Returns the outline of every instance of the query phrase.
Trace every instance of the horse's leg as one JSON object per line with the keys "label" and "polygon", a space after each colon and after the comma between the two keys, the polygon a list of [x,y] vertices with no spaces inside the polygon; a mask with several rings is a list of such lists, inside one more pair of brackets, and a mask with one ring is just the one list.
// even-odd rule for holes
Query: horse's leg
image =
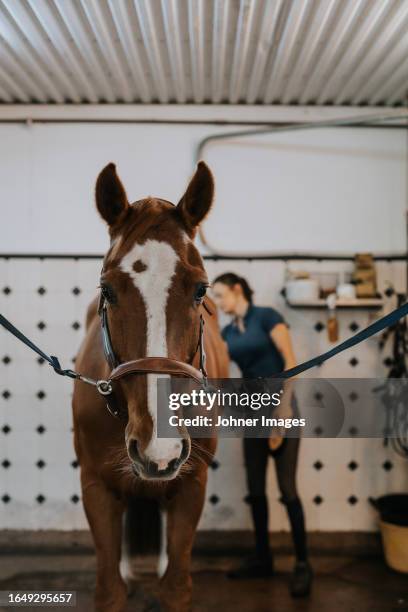
{"label": "horse's leg", "polygon": [[199,475],[183,476],[182,485],[170,502],[167,508],[167,518],[168,564],[166,572],[160,582],[160,601],[162,608],[165,612],[187,612],[191,609],[192,591],[192,581],[190,573],[191,552],[196,529],[204,504],[207,475],[204,469]]}
{"label": "horse's leg", "polygon": [[97,576],[94,600],[95,604],[95,612],[124,612],[127,598],[127,587],[120,574],[119,567],[121,552],[122,524],[122,517],[126,502],[117,498],[113,491],[109,490],[101,479],[95,475],[82,471],[81,476],[82,492],[84,508],[92,533],[96,550]]}

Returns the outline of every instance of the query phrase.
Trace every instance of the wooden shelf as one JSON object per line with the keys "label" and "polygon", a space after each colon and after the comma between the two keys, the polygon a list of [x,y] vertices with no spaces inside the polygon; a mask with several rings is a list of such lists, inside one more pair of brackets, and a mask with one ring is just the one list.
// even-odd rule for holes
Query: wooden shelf
{"label": "wooden shelf", "polygon": [[[377,310],[382,308],[384,304],[384,300],[381,298],[357,298],[353,299],[338,299],[336,302],[336,309],[368,309]],[[286,300],[287,305],[292,308],[324,309],[328,308],[326,299],[317,299],[319,300],[301,301],[292,301]]]}

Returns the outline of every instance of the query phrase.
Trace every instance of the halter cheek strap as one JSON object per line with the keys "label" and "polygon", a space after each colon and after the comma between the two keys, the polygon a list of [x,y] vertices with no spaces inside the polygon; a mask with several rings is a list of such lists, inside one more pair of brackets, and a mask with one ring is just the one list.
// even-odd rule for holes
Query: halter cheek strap
{"label": "halter cheek strap", "polygon": [[199,364],[199,368],[204,378],[207,379],[207,373],[205,365],[206,365],[206,355],[204,345],[204,328],[205,322],[201,313],[200,317],[199,340],[199,353],[200,357]]}
{"label": "halter cheek strap", "polygon": [[106,301],[101,292],[98,305],[98,313],[100,317],[101,321],[102,336],[103,348],[106,360],[111,368],[114,369],[118,364],[112,345],[109,330],[107,316],[107,306]]}

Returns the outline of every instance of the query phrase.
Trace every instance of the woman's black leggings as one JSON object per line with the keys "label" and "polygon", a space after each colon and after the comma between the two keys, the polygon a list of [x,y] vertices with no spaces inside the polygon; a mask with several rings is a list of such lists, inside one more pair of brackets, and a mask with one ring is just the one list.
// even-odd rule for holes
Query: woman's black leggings
{"label": "woman's black leggings", "polygon": [[250,505],[255,529],[256,552],[261,559],[270,558],[268,522],[268,506],[266,494],[266,475],[268,459],[272,455],[274,459],[277,477],[282,502],[286,507],[291,528],[296,557],[298,561],[305,561],[307,557],[306,534],[305,529],[303,508],[297,493],[296,482],[296,470],[300,438],[284,438],[280,447],[275,451],[270,451],[267,438],[244,438],[244,453],[248,490],[249,494],[247,498]]}

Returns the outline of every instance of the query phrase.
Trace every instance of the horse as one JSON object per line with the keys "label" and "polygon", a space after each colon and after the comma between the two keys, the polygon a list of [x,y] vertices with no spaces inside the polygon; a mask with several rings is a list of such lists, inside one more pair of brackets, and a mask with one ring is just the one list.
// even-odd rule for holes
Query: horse
{"label": "horse", "polygon": [[[157,378],[166,368],[166,363],[178,363],[182,374],[188,368],[197,373],[203,359],[196,348],[202,339],[205,352],[207,373],[210,378],[228,378],[228,351],[220,334],[214,305],[206,294],[208,280],[200,253],[193,243],[197,230],[213,204],[214,182],[210,168],[201,160],[178,204],[150,196],[130,204],[114,163],[108,164],[97,177],[95,189],[96,208],[109,229],[110,245],[104,259],[100,282],[100,293],[89,306],[86,317],[86,333],[76,359],[77,368],[102,381],[110,380],[113,353],[118,364],[148,362],[148,367],[120,377],[115,381],[114,399],[119,412],[106,410],[106,397],[93,386],[75,381],[72,405],[75,449],[79,464],[83,507],[91,530],[96,552],[96,583],[94,591],[95,612],[122,612],[127,604],[129,582],[121,567],[122,541],[122,519],[130,498],[156,499],[167,515],[167,566],[159,581],[159,609],[168,612],[188,612],[192,604],[191,553],[196,530],[205,499],[207,471],[216,450],[216,438],[192,440],[187,432],[172,439],[159,437],[157,429]],[[202,338],[200,331],[203,322],[205,331]],[[114,419],[112,413],[123,417]]]}

